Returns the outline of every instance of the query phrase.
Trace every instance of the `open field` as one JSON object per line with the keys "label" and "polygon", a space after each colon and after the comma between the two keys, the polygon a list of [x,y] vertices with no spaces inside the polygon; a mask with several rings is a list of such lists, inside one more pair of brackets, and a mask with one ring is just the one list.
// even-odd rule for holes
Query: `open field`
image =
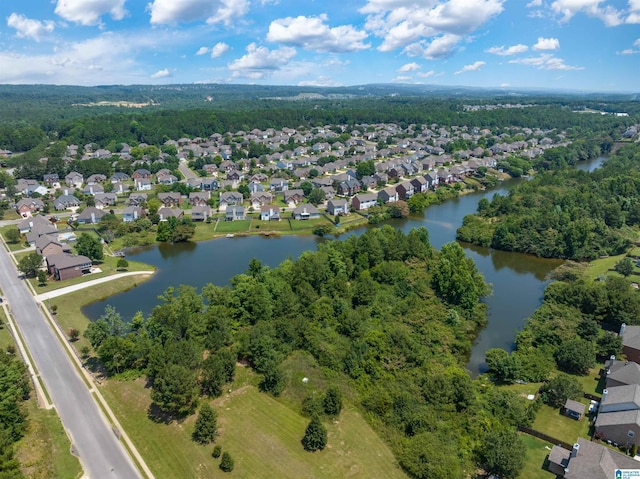
{"label": "open field", "polygon": [[7,319],[3,309],[0,307],[0,349],[4,351],[8,345],[13,345],[14,343],[13,339],[9,331],[7,323]]}
{"label": "open field", "polygon": [[543,468],[546,459],[553,445],[534,437],[524,434],[519,434],[526,446],[526,457],[524,469],[518,476],[518,479],[554,479],[555,475]]}
{"label": "open field", "polygon": [[16,457],[19,461],[24,475],[31,479],[50,479],[67,478],[71,479],[81,477],[83,472],[78,459],[71,454],[71,444],[54,409],[38,409],[35,398],[31,397],[28,401],[28,429],[24,437],[17,443],[16,452]]}
{"label": "open field", "polygon": [[599,372],[604,368],[604,363],[598,363],[595,367],[591,369],[588,375],[582,376],[574,376],[582,386],[584,392],[596,395],[601,395],[604,388],[605,382]]}
{"label": "open field", "polygon": [[[238,367],[238,378],[231,387],[232,392],[212,402],[218,414],[219,436],[216,442],[235,459],[234,477],[251,479],[312,477],[317,478],[362,478],[381,477],[393,479],[407,477],[396,465],[394,457],[389,449],[355,410],[346,407],[336,422],[325,421],[329,437],[328,448],[321,452],[309,453],[304,451],[300,443],[308,420],[269,395],[261,393],[252,384],[251,373]],[[190,439],[195,415],[180,423],[163,424],[151,421],[147,414],[151,401],[143,379],[132,381],[109,380],[102,388],[102,392],[141,453],[157,477],[227,477],[218,468],[218,461],[211,457],[212,446],[197,445]]]}
{"label": "open field", "polygon": [[[553,408],[545,404],[543,404],[537,414],[534,422],[531,428],[544,433],[552,437],[571,444],[575,443],[578,437],[589,438],[589,422],[586,417],[579,421],[560,414],[560,408]],[[590,402],[586,399],[582,398],[578,401],[588,405]]]}
{"label": "open field", "polygon": [[595,280],[598,276],[603,275],[612,275],[621,276],[617,273],[611,271],[617,262],[624,258],[627,255],[623,254],[616,256],[612,256],[605,258],[594,260],[590,262],[588,267],[585,271],[585,276],[587,280]]}
{"label": "open field", "polygon": [[216,229],[216,233],[227,233],[248,232],[251,220],[246,220],[228,221],[220,220]]}

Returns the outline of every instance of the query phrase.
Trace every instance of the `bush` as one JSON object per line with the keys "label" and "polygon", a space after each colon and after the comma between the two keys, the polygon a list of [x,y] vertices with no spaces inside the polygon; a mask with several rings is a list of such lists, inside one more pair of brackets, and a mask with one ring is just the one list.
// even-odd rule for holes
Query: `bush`
{"label": "bush", "polygon": [[116,267],[118,268],[116,269],[124,269],[128,268],[129,264],[127,260],[126,259],[121,257],[121,258],[118,259]]}
{"label": "bush", "polygon": [[70,328],[68,332],[68,334],[70,341],[74,342],[77,341],[80,335],[80,331],[78,329],[74,328]]}
{"label": "bush", "polygon": [[234,468],[234,461],[230,454],[226,451],[222,453],[222,457],[220,465],[219,468],[225,472],[231,472]]}
{"label": "bush", "polygon": [[313,417],[322,414],[323,410],[323,403],[320,398],[314,394],[309,396],[305,397],[302,402],[302,407],[301,407],[303,415],[309,417]]}
{"label": "bush", "polygon": [[220,445],[216,445],[213,450],[212,455],[212,457],[217,459],[218,458],[220,457],[222,450]]}
{"label": "bush", "polygon": [[561,373],[550,380],[541,387],[541,396],[544,403],[552,407],[562,407],[567,399],[579,399],[583,394],[581,385],[576,378],[565,374]]}
{"label": "bush", "polygon": [[311,452],[322,450],[326,447],[328,439],[327,436],[327,431],[321,422],[318,417],[314,417],[310,422],[306,429],[305,434],[301,441],[305,450]]}

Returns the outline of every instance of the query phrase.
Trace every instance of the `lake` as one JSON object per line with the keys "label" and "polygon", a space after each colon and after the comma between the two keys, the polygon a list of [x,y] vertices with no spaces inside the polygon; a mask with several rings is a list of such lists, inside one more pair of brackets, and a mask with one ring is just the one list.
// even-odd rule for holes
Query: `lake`
{"label": "lake", "polygon": [[[250,259],[256,258],[273,268],[289,257],[296,258],[304,251],[315,250],[318,243],[327,240],[308,236],[290,236],[272,237],[248,236],[246,237],[222,238],[199,243],[163,244],[138,249],[129,253],[127,258],[156,266],[157,272],[151,279],[131,290],[84,307],[82,312],[93,320],[103,314],[106,305],[113,305],[127,320],[140,310],[147,316],[158,302],[158,298],[168,287],[188,284],[199,288],[207,283],[226,285],[233,276],[246,271]],[[499,251],[460,243],[492,287],[492,294],[484,299],[487,306],[487,325],[477,337],[470,354],[467,368],[474,377],[487,369],[484,358],[487,349],[496,347],[512,350],[515,336],[522,328],[525,320],[540,305],[544,289],[548,283],[547,274],[563,262],[523,254]],[[496,194],[506,194],[509,187],[525,180],[513,179],[502,182],[497,188],[472,193],[430,207],[420,216],[388,222],[406,233],[413,227],[427,226],[432,244],[436,248],[455,240],[456,230],[461,224],[464,216],[475,212],[481,198],[491,199]],[[598,168],[605,158],[599,158],[578,164],[577,168],[588,171]],[[366,228],[362,228],[348,234],[361,234]]]}

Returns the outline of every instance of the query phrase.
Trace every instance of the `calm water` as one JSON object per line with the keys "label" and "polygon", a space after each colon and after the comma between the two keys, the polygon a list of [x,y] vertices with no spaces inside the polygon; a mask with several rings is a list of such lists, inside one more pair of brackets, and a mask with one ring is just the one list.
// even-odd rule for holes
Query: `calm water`
{"label": "calm water", "polygon": [[[158,270],[152,279],[131,290],[85,307],[82,311],[93,320],[99,317],[107,304],[113,305],[125,318],[131,318],[138,310],[148,315],[158,302],[157,297],[169,287],[184,284],[200,287],[207,283],[226,285],[234,275],[246,271],[249,261],[255,257],[272,268],[288,257],[296,258],[304,251],[315,249],[320,239],[313,237],[284,236],[276,238],[250,237],[221,238],[207,242],[152,246],[129,254],[129,258],[156,266]],[[483,358],[487,349],[497,347],[512,350],[515,334],[523,327],[524,321],[540,304],[548,273],[562,262],[554,260],[547,260],[528,255],[498,251],[461,243],[493,289],[492,295],[486,298],[488,325],[479,335],[472,349],[467,367],[474,376],[487,369]],[[509,187],[522,180],[507,180],[494,190],[473,193],[429,207],[422,216],[389,223],[407,233],[413,227],[424,226],[428,228],[432,245],[439,248],[444,244],[455,240],[455,233],[464,216],[475,212],[480,198],[490,199],[496,194],[506,194]],[[591,171],[601,165],[603,157],[589,162],[580,163],[578,169]],[[365,228],[351,233],[360,235]]]}

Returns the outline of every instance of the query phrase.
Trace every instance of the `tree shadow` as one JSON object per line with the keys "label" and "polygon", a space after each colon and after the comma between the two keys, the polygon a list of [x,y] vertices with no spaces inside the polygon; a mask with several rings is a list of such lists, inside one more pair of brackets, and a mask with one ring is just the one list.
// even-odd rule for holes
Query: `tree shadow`
{"label": "tree shadow", "polygon": [[175,419],[171,414],[166,412],[160,408],[157,404],[151,403],[147,411],[147,415],[150,420],[156,423],[163,424],[169,424]]}

